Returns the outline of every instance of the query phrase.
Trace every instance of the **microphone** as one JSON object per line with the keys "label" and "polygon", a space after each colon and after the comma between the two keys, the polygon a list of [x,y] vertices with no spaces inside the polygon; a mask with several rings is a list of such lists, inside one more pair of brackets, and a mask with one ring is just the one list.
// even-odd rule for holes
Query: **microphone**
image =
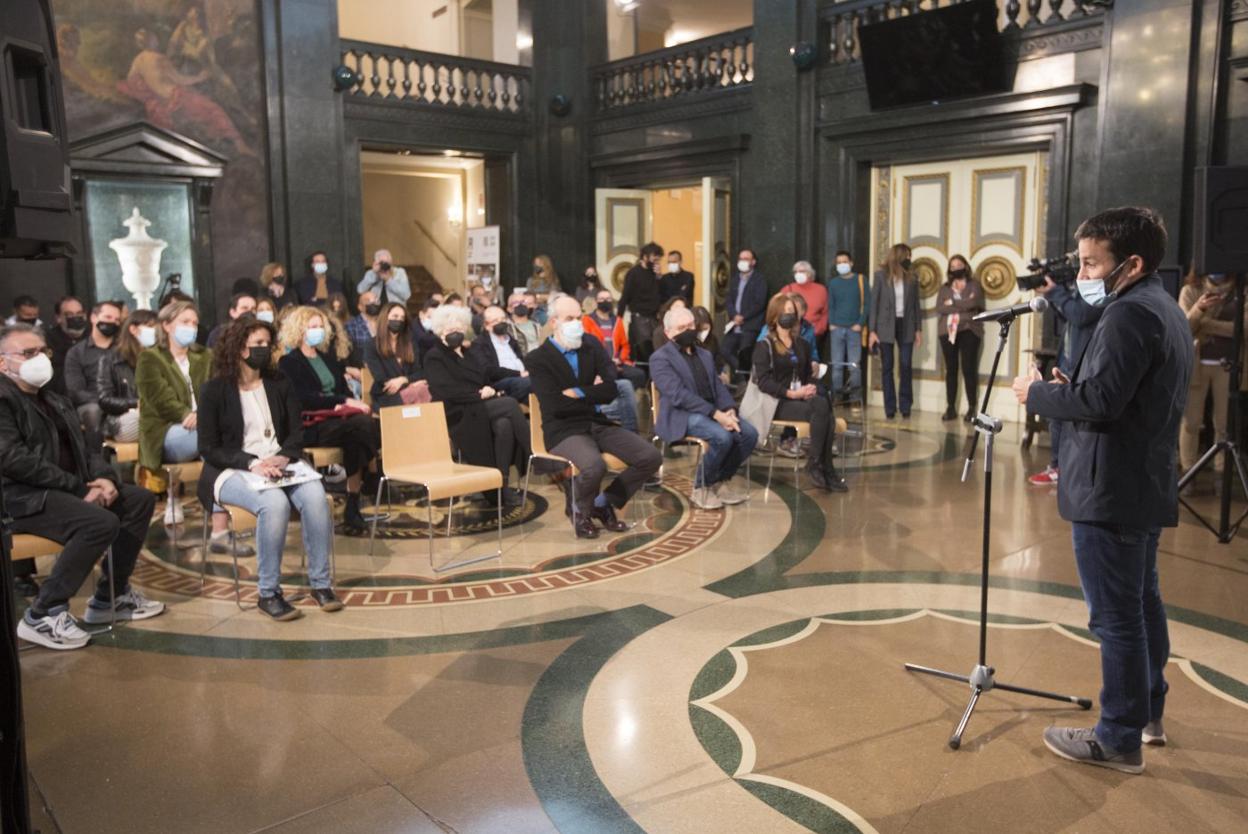
{"label": "microphone", "polygon": [[1038,297],[1027,302],[1018,304],[1008,307],[984,312],[974,316],[972,320],[977,322],[984,321],[1011,321],[1021,315],[1036,312],[1044,312],[1049,306],[1049,302],[1044,297]]}

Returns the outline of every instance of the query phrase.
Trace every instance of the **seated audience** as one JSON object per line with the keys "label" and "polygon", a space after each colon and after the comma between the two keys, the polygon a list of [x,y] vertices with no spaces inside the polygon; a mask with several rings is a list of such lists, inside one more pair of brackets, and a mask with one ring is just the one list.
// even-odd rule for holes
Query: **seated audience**
{"label": "seated audience", "polygon": [[[597,340],[584,334],[580,306],[572,296],[563,296],[551,305],[554,334],[526,357],[542,412],[544,437],[548,451],[571,459],[580,471],[576,479],[576,496],[569,494],[568,512],[578,538],[597,538],[596,520],[607,531],[620,532],[628,528],[615,514],[658,470],[663,460],[655,448],[635,433],[609,421],[602,409],[619,395],[614,380],[615,369]],[[601,484],[607,472],[601,454],[611,453],[629,465],[604,491]]]}
{"label": "seated audience", "polygon": [[344,294],[340,293],[333,293],[329,298],[325,307],[331,316],[344,330],[349,317],[346,298]]}
{"label": "seated audience", "polygon": [[378,318],[382,305],[370,290],[360,294],[357,300],[357,315],[349,319],[346,323],[346,330],[355,350],[363,352],[376,335]]}
{"label": "seated audience", "polygon": [[271,324],[275,324],[278,306],[271,297],[265,297],[258,298],[256,308],[255,315],[258,320]]}
{"label": "seated audience", "polygon": [[99,403],[103,416],[102,433],[105,438],[122,442],[137,442],[139,438],[139,398],[135,375],[135,369],[140,352],[157,344],[157,314],[149,310],[138,310],[127,317],[117,338],[116,348],[102,359],[97,369],[97,389],[99,393]]}
{"label": "seated audience", "polygon": [[583,316],[582,322],[586,332],[596,338],[604,347],[616,370],[618,378],[629,382],[634,390],[644,388],[647,383],[646,372],[633,363],[626,330],[621,319],[616,316],[614,298],[609,290],[604,289],[597,294],[595,308],[589,313]]}
{"label": "seated audience", "polygon": [[327,306],[331,295],[344,292],[341,280],[330,275],[327,253],[317,250],[307,258],[305,276],[298,284],[297,298],[303,305]]}
{"label": "seated audience", "polygon": [[258,300],[262,295],[262,289],[260,283],[255,278],[247,277],[240,277],[233,282],[230,292],[232,296],[239,294],[249,295]]}
{"label": "seated audience", "polygon": [[[793,300],[797,308],[799,337],[811,347],[813,357],[817,359],[819,354],[815,328],[805,317],[807,309],[805,298],[800,294],[781,291]],[[769,335],[770,331],[769,325],[765,323],[755,343],[764,341]]]}
{"label": "seated audience", "polygon": [[[175,300],[163,307],[158,314],[157,345],[139,353],[135,368],[136,386],[140,402],[139,431],[139,463],[145,482],[158,491],[164,491],[163,465],[194,461],[198,455],[198,391],[210,373],[212,352],[195,342],[199,324],[197,308],[191,301]],[[213,512],[211,545],[213,552],[228,552],[227,519],[223,513]],[[184,519],[179,496],[173,494],[166,507],[163,521],[167,526],[179,525]],[[252,549],[245,544],[233,543],[239,555],[251,555]]]}
{"label": "seated audience", "polygon": [[364,351],[365,363],[372,376],[372,386],[369,393],[374,411],[388,406],[429,402],[431,398],[427,381],[423,377],[418,355],[409,333],[406,308],[403,304],[395,302],[384,305],[377,319],[385,324],[378,329],[378,336],[367,343]]}
{"label": "seated audience", "polygon": [[[108,623],[114,614],[120,620],[142,620],[161,614],[165,605],[147,599],[127,583],[144,542],[155,504],[154,495],[140,487],[120,484],[98,454],[89,453],[71,402],[45,387],[54,374],[42,332],[30,325],[21,323],[0,328],[0,467],[4,474],[2,488],[10,532],[42,536],[63,545],[49,576],[16,627],[19,639],[60,650],[83,648],[91,639],[68,611],[69,602],[111,546],[113,561],[111,576],[106,568],[86,608],[84,619],[87,623]],[[110,584],[116,596],[115,607],[110,601]]]}
{"label": "seated audience", "polygon": [[651,356],[650,373],[659,394],[660,404],[655,429],[657,435],[666,442],[674,442],[689,436],[706,440],[709,445],[700,463],[691,500],[700,509],[716,509],[748,500],[748,495],[732,488],[730,481],[741,465],[747,461],[758,441],[758,434],[752,426],[738,417],[733,397],[715,371],[715,361],[708,351],[699,346],[694,316],[687,308],[669,310],[663,324],[670,341]]}
{"label": "seated audience", "polygon": [[65,296],[57,301],[55,308],[56,319],[53,326],[44,328],[47,346],[52,350],[51,359],[54,371],[51,390],[63,395],[69,394],[65,376],[65,363],[70,349],[87,337],[89,323],[83,306],[80,300],[72,296]]}
{"label": "seated audience", "polygon": [[99,365],[112,355],[121,326],[121,307],[117,302],[101,301],[94,306],[89,317],[90,327],[89,335],[70,349],[65,359],[65,372],[67,392],[71,401],[76,407],[88,446],[95,450],[101,442],[101,425],[103,417],[99,401],[98,372]]}
{"label": "seated audience", "polygon": [[257,306],[257,299],[249,293],[242,292],[234,294],[231,298],[228,313],[228,320],[217,325],[211,330],[205,343],[209,348],[213,348],[220,337],[230,323],[244,315],[254,314]]}
{"label": "seated audience", "polygon": [[547,296],[553,293],[561,291],[562,287],[560,278],[556,272],[550,257],[544,254],[539,254],[534,258],[532,275],[528,279],[525,286],[527,290],[537,295],[540,302],[542,296]]}
{"label": "seated audience", "polygon": [[347,474],[347,493],[343,521],[346,527],[361,530],[367,526],[360,510],[360,496],[365,469],[377,458],[381,443],[379,423],[371,416],[368,405],[350,395],[342,362],[348,357],[349,344],[344,337],[330,350],[328,317],[317,307],[299,306],[286,313],[279,332],[279,345],[285,352],[279,362],[279,369],[290,381],[303,411],[304,446],[342,448],[343,466]]}
{"label": "seated audience", "polygon": [[575,292],[576,299],[585,313],[589,313],[595,308],[597,295],[605,289],[602,284],[595,266],[586,267],[582,278],[578,283]]}
{"label": "seated audience", "polygon": [[420,307],[418,315],[412,320],[412,326],[411,337],[418,356],[422,357],[439,342],[431,328],[431,322],[434,312],[442,303],[441,299],[430,296]]}
{"label": "seated audience", "polygon": [[682,296],[678,295],[668,299],[661,304],[656,315],[656,321],[652,337],[652,349],[656,350],[668,341],[667,337],[662,326],[662,322],[667,313],[673,309],[687,309],[688,305]]}
{"label": "seated audience", "polygon": [[522,497],[508,485],[513,463],[523,475],[530,454],[529,425],[514,399],[504,396],[491,386],[484,370],[466,356],[465,342],[472,315],[465,307],[452,305],[449,301],[434,311],[431,323],[432,331],[440,339],[424,357],[424,370],[433,399],[444,403],[451,440],[468,464],[497,467],[503,475],[504,488],[498,498],[506,507],[518,506]]}
{"label": "seated audience", "polygon": [[405,269],[394,265],[391,253],[386,249],[379,249],[374,254],[373,264],[357,285],[356,292],[361,295],[371,292],[379,305],[393,302],[404,305],[411,296],[410,282]]}
{"label": "seated audience", "polygon": [[510,323],[504,310],[497,306],[489,306],[483,313],[483,323],[485,332],[473,340],[468,353],[484,371],[487,379],[493,387],[525,405],[531,389],[529,374],[521,358],[524,354],[517,340],[512,336]]}
{"label": "seated audience", "polygon": [[540,345],[542,339],[541,334],[541,324],[533,317],[536,305],[536,296],[531,293],[523,293],[517,295],[513,294],[510,305],[513,332],[525,355]]}
{"label": "seated audience", "polygon": [[32,295],[23,294],[14,297],[12,305],[13,314],[4,321],[6,325],[22,323],[37,327],[43,327],[43,323],[40,318],[39,303]]}
{"label": "seated audience", "polygon": [[755,346],[753,365],[753,380],[762,393],[778,400],[773,419],[809,423],[811,440],[806,470],[815,486],[830,491],[847,492],[847,486],[833,466],[834,423],[830,401],[819,388],[813,369],[817,361],[812,347],[807,341],[795,335],[800,321],[796,295],[782,292],[771,298],[766,315],[769,335]]}
{"label": "seated audience", "polygon": [[276,311],[287,306],[299,304],[299,297],[283,265],[275,262],[270,262],[264,266],[261,272],[259,281],[262,291],[271,301]]}
{"label": "seated audience", "polygon": [[329,549],[333,534],[332,512],[320,479],[295,485],[259,490],[246,473],[265,479],[282,479],[287,467],[303,456],[301,404],[289,381],[276,372],[272,347],[277,332],[268,324],[249,316],[238,319],[226,329],[214,354],[213,376],[200,390],[204,405],[198,439],[205,466],[200,483],[201,503],[220,502],[241,508],[256,516],[258,609],[278,621],[297,619],[302,614],[283,598],[280,586],[281,562],[292,506],[299,511],[302,540],[312,597],[323,611],[338,611],[344,607],[331,588]]}

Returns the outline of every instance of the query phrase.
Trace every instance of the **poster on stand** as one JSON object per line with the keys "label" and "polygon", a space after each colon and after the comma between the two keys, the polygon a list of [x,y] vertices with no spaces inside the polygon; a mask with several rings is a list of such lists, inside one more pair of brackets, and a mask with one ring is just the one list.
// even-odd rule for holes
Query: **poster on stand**
{"label": "poster on stand", "polygon": [[501,298],[501,291],[499,279],[499,226],[492,225],[467,230],[467,267],[466,286],[469,293],[474,286],[483,286],[497,303]]}

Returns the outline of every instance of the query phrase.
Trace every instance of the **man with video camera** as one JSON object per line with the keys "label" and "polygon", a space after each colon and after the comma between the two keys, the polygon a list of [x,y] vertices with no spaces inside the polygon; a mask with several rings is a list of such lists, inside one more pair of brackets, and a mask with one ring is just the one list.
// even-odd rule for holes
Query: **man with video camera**
{"label": "man with video camera", "polygon": [[1178,526],[1176,447],[1193,361],[1192,339],[1184,316],[1155,271],[1166,250],[1166,231],[1160,217],[1149,208],[1126,207],[1108,210],[1084,221],[1076,232],[1081,267],[1076,284],[1083,301],[1104,310],[1081,357],[1076,357],[1072,374],[1055,371],[1053,381],[1042,381],[1038,372],[1016,378],[1013,385],[1018,401],[1040,416],[1069,422],[1062,434],[1062,471],[1058,489],[1059,513],[1072,524],[1074,553],[1093,632],[1100,640],[1102,673],[1101,718],[1095,728],[1048,728],[1043,735],[1047,748],[1062,758],[1131,773],[1144,771],[1141,743],[1165,744],[1162,722],[1167,685],[1163,673],[1169,652],[1168,626],[1159,590],[1156,556],[1161,526]]}

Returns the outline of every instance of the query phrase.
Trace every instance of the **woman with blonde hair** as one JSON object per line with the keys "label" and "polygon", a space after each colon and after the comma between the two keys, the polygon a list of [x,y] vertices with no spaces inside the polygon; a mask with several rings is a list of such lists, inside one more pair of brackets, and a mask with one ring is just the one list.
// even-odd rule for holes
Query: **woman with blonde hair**
{"label": "woman with blonde hair", "polygon": [[262,293],[269,298],[278,310],[289,305],[297,305],[299,301],[298,296],[291,283],[284,265],[277,262],[269,262],[262,268],[259,279]]}
{"label": "woman with blonde hair", "polygon": [[538,254],[533,261],[533,274],[529,277],[526,288],[539,296],[538,301],[540,305],[543,301],[542,296],[562,291],[561,283],[553,265],[551,258],[545,254]]}
{"label": "woman with blonde hair", "polygon": [[279,369],[290,381],[301,404],[305,445],[342,448],[347,479],[347,498],[343,524],[361,531],[366,525],[360,510],[360,497],[364,471],[377,456],[381,445],[379,425],[364,402],[350,396],[342,363],[350,352],[349,339],[337,339],[331,351],[328,314],[316,307],[300,306],[286,312],[279,331],[278,342],[286,352],[279,362]]}
{"label": "woman with blonde hair", "polygon": [[[891,247],[882,268],[875,273],[872,283],[869,322],[869,347],[880,354],[885,412],[888,419],[893,419],[899,407],[903,418],[909,418],[913,401],[912,365],[913,351],[921,345],[921,326],[918,282],[912,270],[910,247],[903,243]],[[897,351],[896,362],[899,367],[899,387],[895,388],[893,372],[895,346]]]}

